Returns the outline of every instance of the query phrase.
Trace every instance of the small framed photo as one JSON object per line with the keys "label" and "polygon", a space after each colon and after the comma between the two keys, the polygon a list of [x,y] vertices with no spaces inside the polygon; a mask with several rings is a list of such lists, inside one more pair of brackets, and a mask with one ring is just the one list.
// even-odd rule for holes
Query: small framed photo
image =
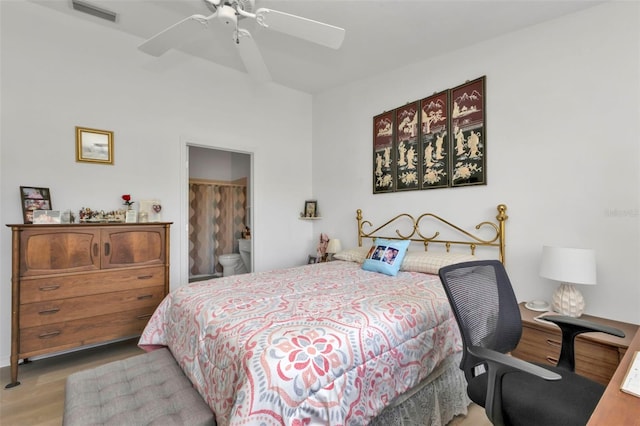
{"label": "small framed photo", "polygon": [[151,199],[149,200],[140,200],[139,204],[140,208],[139,215],[140,213],[140,222],[162,222],[162,206],[160,200],[156,199]]}
{"label": "small framed photo", "polygon": [[308,264],[313,264],[318,263],[318,261],[317,257],[309,255],[308,258]]}
{"label": "small framed photo", "polygon": [[76,162],[83,162],[105,164],[113,165],[113,132],[110,131],[86,128],[76,126]]}
{"label": "small framed photo", "polygon": [[33,210],[33,224],[57,224],[61,223],[61,215],[60,211],[48,210]]}
{"label": "small framed photo", "polygon": [[313,200],[307,200],[309,201],[305,201],[304,216],[304,217],[308,218],[312,218],[317,217],[317,201]]}
{"label": "small framed photo", "polygon": [[39,187],[20,186],[21,200],[23,215],[23,220],[25,224],[33,224],[33,212],[37,210],[51,210],[52,208],[51,198],[49,188]]}
{"label": "small framed photo", "polygon": [[137,211],[135,210],[127,210],[125,216],[125,223],[137,223]]}

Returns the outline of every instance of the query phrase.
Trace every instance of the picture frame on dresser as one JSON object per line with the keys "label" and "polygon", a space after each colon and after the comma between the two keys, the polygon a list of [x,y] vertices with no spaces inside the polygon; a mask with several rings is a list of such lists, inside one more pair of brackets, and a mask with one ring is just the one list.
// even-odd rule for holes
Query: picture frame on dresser
{"label": "picture frame on dresser", "polygon": [[61,223],[61,212],[58,210],[33,210],[33,224],[57,224]]}
{"label": "picture frame on dresser", "polygon": [[20,186],[21,202],[23,214],[23,220],[24,224],[32,224],[34,212],[36,210],[52,210],[52,205],[50,192],[49,188],[42,187]]}

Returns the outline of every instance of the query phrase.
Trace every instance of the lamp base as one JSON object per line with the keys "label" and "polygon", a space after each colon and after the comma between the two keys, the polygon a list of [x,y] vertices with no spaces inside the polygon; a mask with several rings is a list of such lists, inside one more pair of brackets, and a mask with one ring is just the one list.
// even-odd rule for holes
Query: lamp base
{"label": "lamp base", "polygon": [[574,285],[565,283],[561,283],[553,295],[552,302],[552,307],[554,311],[566,316],[575,317],[579,317],[583,314],[585,306],[585,302],[581,293],[576,289]]}

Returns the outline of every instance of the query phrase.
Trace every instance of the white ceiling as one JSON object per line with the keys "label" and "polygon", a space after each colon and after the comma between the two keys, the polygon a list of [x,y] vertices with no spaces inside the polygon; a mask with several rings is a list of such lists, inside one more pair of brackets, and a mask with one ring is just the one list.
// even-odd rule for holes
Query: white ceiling
{"label": "white ceiling", "polygon": [[[346,28],[346,35],[342,47],[337,51],[259,27],[251,20],[242,20],[240,25],[251,32],[276,83],[305,92],[314,93],[414,63],[552,19],[597,5],[605,0],[510,0],[489,1],[481,0],[256,0],[256,8],[265,7]],[[32,0],[40,5],[139,37],[141,42],[182,19],[194,14],[207,15],[211,13],[202,0],[82,0],[118,14],[117,23],[112,23],[72,10],[71,0]],[[235,50],[230,33],[213,20],[212,31],[179,47],[182,51],[243,72],[244,68]],[[169,51],[160,59],[164,61],[181,61],[180,56]],[[130,47],[136,50],[137,44]]]}

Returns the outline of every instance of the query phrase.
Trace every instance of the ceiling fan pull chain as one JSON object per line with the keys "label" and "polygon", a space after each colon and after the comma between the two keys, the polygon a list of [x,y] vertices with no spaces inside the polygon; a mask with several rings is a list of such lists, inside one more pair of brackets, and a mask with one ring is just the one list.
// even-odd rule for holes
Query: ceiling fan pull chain
{"label": "ceiling fan pull chain", "polygon": [[239,15],[236,8],[236,14],[235,31],[234,33],[235,37],[235,41],[238,46],[240,43],[239,29],[238,20],[237,18]]}

